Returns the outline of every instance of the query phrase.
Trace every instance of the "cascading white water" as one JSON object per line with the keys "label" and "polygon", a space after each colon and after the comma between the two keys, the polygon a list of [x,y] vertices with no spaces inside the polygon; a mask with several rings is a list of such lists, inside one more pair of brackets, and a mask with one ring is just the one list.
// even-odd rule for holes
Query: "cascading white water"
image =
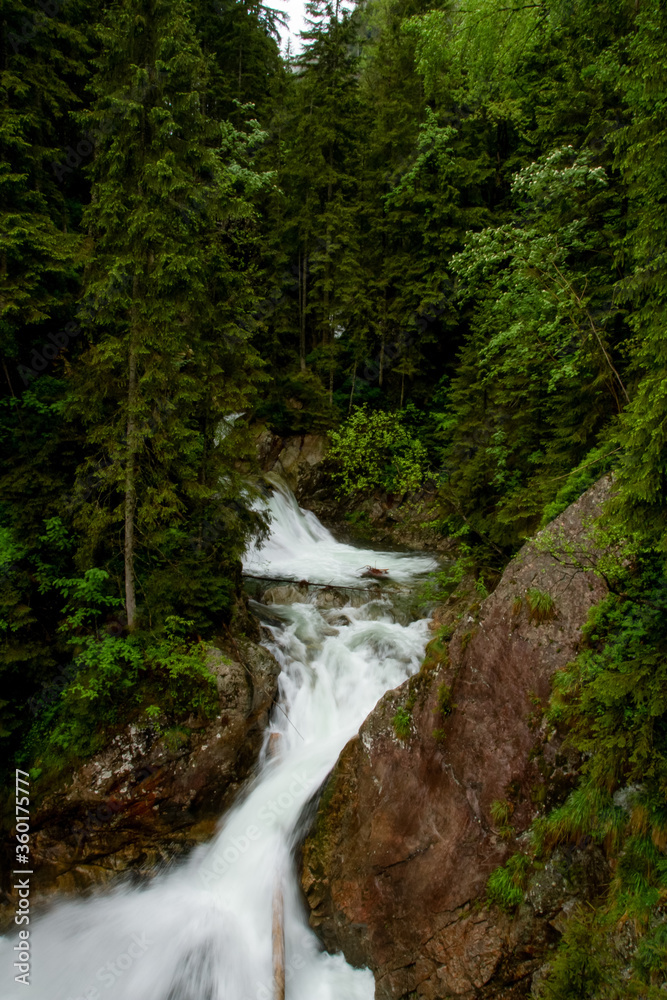
{"label": "cascading white water", "polygon": [[[154,879],[145,889],[122,887],[87,900],[59,903],[30,925],[31,977],[29,995],[32,1000],[268,1000],[273,997],[272,950],[272,912],[274,892],[279,883],[284,897],[286,1000],[371,1000],[374,992],[372,973],[351,968],[342,957],[324,954],[308,925],[291,860],[304,808],[318,790],[345,745],[385,691],[396,686],[419,668],[427,638],[426,620],[404,626],[395,621],[390,600],[373,592],[348,591],[354,602],[334,613],[318,610],[316,592],[302,603],[271,607],[284,624],[271,626],[271,649],[281,664],[280,711],[275,711],[270,728],[280,749],[272,757],[264,750],[257,773],[243,797],[224,818],[214,840],[194,851],[183,865]],[[281,487],[268,502],[273,521],[270,537],[247,553],[246,570],[257,575],[343,586],[363,586],[360,570],[377,561],[392,581],[407,584],[434,567],[434,562],[425,556],[367,551],[338,543],[311,513],[301,511],[290,492]],[[13,948],[19,937],[12,931],[0,943],[0,1000],[16,1000],[27,995],[24,986],[14,983]]]}

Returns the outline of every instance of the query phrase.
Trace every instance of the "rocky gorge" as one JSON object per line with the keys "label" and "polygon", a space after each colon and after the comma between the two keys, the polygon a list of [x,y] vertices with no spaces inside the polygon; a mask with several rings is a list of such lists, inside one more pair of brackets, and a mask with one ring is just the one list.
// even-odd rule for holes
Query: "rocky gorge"
{"label": "rocky gorge", "polygon": [[[610,876],[603,855],[589,843],[559,851],[528,883],[522,905],[513,914],[488,903],[485,891],[488,875],[519,847],[535,815],[562,800],[576,778],[578,761],[544,717],[554,673],[576,655],[588,609],[606,594],[590,532],[611,485],[604,478],[526,545],[506,569],[496,589],[485,599],[466,586],[432,611],[431,641],[420,671],[383,696],[341,754],[323,790],[313,825],[299,850],[301,883],[312,926],[327,950],[373,971],[379,1000],[422,997],[426,1000],[528,997],[548,966],[549,954],[577,903],[597,895]],[[243,605],[242,625],[209,650],[209,663],[216,676],[220,710],[215,719],[171,731],[129,725],[118,731],[101,753],[41,798],[34,818],[37,906],[56,893],[85,893],[115,877],[144,879],[212,836],[219,816],[233,803],[253,773],[276,695],[279,664],[259,642],[265,633]],[[331,497],[324,439],[313,434],[285,441],[263,433],[258,440],[263,469],[285,477],[303,504],[350,535],[345,506]],[[366,531],[379,543],[429,550],[428,500],[411,504],[407,519],[385,496],[365,499]],[[257,592],[266,606],[304,601],[304,585],[264,585]],[[316,605],[332,614],[345,602],[333,587],[318,595]],[[548,596],[547,612],[536,614],[529,595],[537,591]],[[399,712],[408,724],[398,731]]]}

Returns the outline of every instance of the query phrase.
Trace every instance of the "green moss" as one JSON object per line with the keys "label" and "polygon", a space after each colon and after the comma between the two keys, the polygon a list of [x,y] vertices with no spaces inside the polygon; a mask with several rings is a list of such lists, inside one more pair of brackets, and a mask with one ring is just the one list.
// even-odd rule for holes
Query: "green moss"
{"label": "green moss", "polygon": [[455,707],[452,702],[452,693],[451,689],[445,682],[439,685],[437,693],[437,707],[443,719],[450,715],[454,707]]}
{"label": "green moss", "polygon": [[491,805],[490,810],[493,821],[497,828],[496,833],[503,839],[509,839],[514,835],[515,831],[514,827],[510,824],[510,819],[513,812],[513,805],[506,800],[495,800]]}
{"label": "green moss", "polygon": [[492,802],[490,809],[491,815],[493,820],[496,825],[502,825],[508,823],[512,814],[512,805],[506,800],[496,800]]}
{"label": "green moss", "polygon": [[460,642],[461,644],[461,651],[464,652],[468,646],[474,635],[477,629],[471,629],[462,634]]}

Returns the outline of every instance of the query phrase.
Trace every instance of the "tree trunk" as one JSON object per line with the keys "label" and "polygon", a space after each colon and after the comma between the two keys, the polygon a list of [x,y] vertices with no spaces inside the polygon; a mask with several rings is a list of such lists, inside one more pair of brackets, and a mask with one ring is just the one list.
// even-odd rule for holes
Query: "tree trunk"
{"label": "tree trunk", "polygon": [[139,295],[139,282],[136,273],[133,282],[131,321],[128,352],[127,450],[125,480],[125,502],[124,563],[126,612],[128,628],[132,630],[136,624],[136,598],[134,565],[135,543],[135,521],[137,501],[137,459],[139,448],[139,432],[137,416],[139,391],[138,386],[137,347],[137,318],[135,313]]}
{"label": "tree trunk", "polygon": [[357,361],[355,360],[353,369],[352,384],[349,404],[348,413],[351,413],[353,403],[353,399],[355,390],[356,379],[357,367]]}
{"label": "tree trunk", "polygon": [[127,426],[127,451],[125,485],[125,523],[124,546],[125,598],[128,629],[133,629],[136,623],[136,598],[134,573],[135,527],[136,501],[137,497],[136,484],[137,458],[137,427],[136,414],[138,394],[137,360],[136,356],[135,331],[132,330],[130,339],[128,365],[128,403]]}
{"label": "tree trunk", "polygon": [[305,373],[306,367],[306,363],[305,359],[306,353],[305,309],[306,285],[306,255],[304,249],[304,254],[303,259],[299,250],[299,299],[300,321],[300,370]]}

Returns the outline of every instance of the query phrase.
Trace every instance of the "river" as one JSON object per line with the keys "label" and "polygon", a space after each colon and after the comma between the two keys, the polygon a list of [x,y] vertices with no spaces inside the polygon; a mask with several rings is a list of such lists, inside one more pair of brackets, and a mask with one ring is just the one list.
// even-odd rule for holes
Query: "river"
{"label": "river", "polygon": [[[428,637],[427,620],[409,621],[404,609],[410,591],[436,563],[424,555],[367,550],[338,542],[312,513],[300,510],[289,490],[277,483],[269,501],[271,528],[268,538],[249,549],[243,566],[248,574],[280,581],[308,580],[312,584],[301,602],[256,609],[268,624],[266,644],[280,662],[279,695],[256,773],[239,800],[222,819],[214,839],[192,852],[188,859],[140,888],[121,886],[86,899],[57,902],[30,925],[31,979],[29,990],[13,981],[12,950],[19,937],[14,931],[1,941],[2,1000],[189,1000],[272,1000],[274,995],[272,922],[275,905],[283,907],[284,961],[287,1000],[373,1000],[373,973],[351,968],[341,956],[328,956],[309,927],[293,861],[296,846],[303,837],[305,813],[340,753],[385,691],[395,687],[419,669]],[[368,564],[389,570],[380,583],[361,575]],[[331,607],[331,595],[347,594],[345,606]]]}

